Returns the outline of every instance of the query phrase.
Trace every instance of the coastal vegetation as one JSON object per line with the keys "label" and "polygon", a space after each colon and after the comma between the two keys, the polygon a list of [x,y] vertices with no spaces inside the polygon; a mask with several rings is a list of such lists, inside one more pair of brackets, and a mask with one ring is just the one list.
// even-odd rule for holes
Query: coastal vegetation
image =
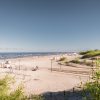
{"label": "coastal vegetation", "polygon": [[[96,63],[97,63],[96,68],[96,70],[92,70],[92,74],[90,75],[90,79],[84,84],[83,85],[82,89],[83,87],[83,92],[84,100],[100,100],[100,65],[99,67],[100,63],[100,60],[97,60]],[[87,93],[88,93],[88,94],[87,95]]]}
{"label": "coastal vegetation", "polygon": [[68,61],[66,57],[62,57],[57,61],[59,65],[65,65]]}
{"label": "coastal vegetation", "polygon": [[33,95],[29,96],[29,97],[24,95],[23,88],[24,87],[20,86],[14,91],[10,92],[10,86],[14,84],[13,83],[12,78],[11,78],[7,76],[3,77],[5,78],[0,79],[0,100],[43,100],[41,96]]}
{"label": "coastal vegetation", "polygon": [[81,57],[76,58],[70,61],[66,61],[64,58],[63,60],[61,59],[58,61],[61,62],[63,61],[63,65],[66,65],[71,66],[71,62],[72,63],[83,65],[91,66],[91,75],[90,73],[89,78],[87,82],[86,83],[80,82],[81,84],[82,96],[82,100],[100,100],[100,59],[97,59],[93,60],[90,58],[95,57],[99,58],[98,57],[100,54],[100,50],[89,50],[91,51],[80,52],[80,53],[84,59],[81,59]]}
{"label": "coastal vegetation", "polygon": [[70,61],[69,61],[64,58],[63,59],[61,58],[58,62],[58,64],[65,65],[71,65],[72,63],[77,64],[89,66],[93,66],[94,64],[95,63],[91,60],[84,59],[76,58]]}
{"label": "coastal vegetation", "polygon": [[98,57],[99,59],[100,54],[100,50],[89,50],[87,51],[81,52],[79,53],[81,56],[74,59],[70,61],[68,61],[67,62],[66,57],[63,57],[59,59],[59,62],[64,65],[71,65],[71,63],[83,65],[90,66],[92,66],[96,64],[94,63],[97,59]]}
{"label": "coastal vegetation", "polygon": [[89,58],[97,56],[100,56],[100,50],[87,50],[89,51],[80,52],[81,55],[83,55],[82,58]]}
{"label": "coastal vegetation", "polygon": [[66,59],[66,57],[62,57],[58,60],[61,61],[65,61]]}
{"label": "coastal vegetation", "polygon": [[69,62],[82,65],[93,66],[94,63],[91,61],[87,61],[86,59],[82,60],[80,60],[76,59]]}

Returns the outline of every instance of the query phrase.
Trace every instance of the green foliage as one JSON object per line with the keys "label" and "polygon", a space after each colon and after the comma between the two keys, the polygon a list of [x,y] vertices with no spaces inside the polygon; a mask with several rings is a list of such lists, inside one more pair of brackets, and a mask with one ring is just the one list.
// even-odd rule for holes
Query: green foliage
{"label": "green foliage", "polygon": [[[94,71],[93,69],[92,72],[93,70],[91,78],[88,82],[85,82],[87,83],[83,85],[83,88],[85,91],[84,95],[85,94],[84,96],[84,99],[87,100],[100,100],[100,71],[99,64],[100,66],[100,61],[96,61],[97,65],[96,66],[96,70]],[[87,93],[88,91],[88,94],[86,94]]]}
{"label": "green foliage", "polygon": [[3,95],[7,94],[9,88],[7,84],[9,84],[9,80],[8,76],[6,76],[2,79],[0,79],[0,97]]}
{"label": "green foliage", "polygon": [[0,80],[0,100],[21,100],[24,96],[22,90],[22,88],[20,87],[14,91],[10,93],[9,94],[10,88],[10,84],[12,83],[12,79],[7,76],[4,77],[4,78]]}
{"label": "green foliage", "polygon": [[93,50],[89,50],[87,51],[81,52],[78,54],[84,55],[88,53],[93,52]]}
{"label": "green foliage", "polygon": [[92,62],[85,61],[87,60],[85,59],[82,61],[78,60],[80,59],[76,59],[69,62],[71,62],[77,64],[85,65],[90,66],[94,65],[93,64]]}
{"label": "green foliage", "polygon": [[22,87],[19,87],[18,89],[11,93],[8,100],[22,100],[24,97],[23,90],[22,92]]}
{"label": "green foliage", "polygon": [[[12,82],[12,78],[9,78],[8,76],[5,76],[4,78],[0,79],[0,100],[43,100],[43,98],[41,96],[33,95],[30,98],[24,95],[23,89],[22,86],[20,86],[15,91],[10,92],[10,86]],[[9,93],[10,92],[10,93]]]}
{"label": "green foliage", "polygon": [[70,62],[78,64],[80,64],[80,63],[79,59],[77,59],[70,61]]}
{"label": "green foliage", "polygon": [[89,50],[91,51],[80,52],[81,55],[83,55],[82,59],[83,58],[88,58],[98,56],[100,55],[100,50]]}
{"label": "green foliage", "polygon": [[65,61],[66,59],[66,57],[63,57],[58,60],[60,61]]}
{"label": "green foliage", "polygon": [[29,97],[33,99],[31,100],[44,100],[42,96],[40,95],[32,95]]}

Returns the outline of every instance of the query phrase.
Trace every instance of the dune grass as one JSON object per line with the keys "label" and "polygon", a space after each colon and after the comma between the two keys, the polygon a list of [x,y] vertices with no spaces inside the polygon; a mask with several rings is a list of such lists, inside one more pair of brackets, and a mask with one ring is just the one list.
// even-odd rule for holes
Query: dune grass
{"label": "dune grass", "polygon": [[58,60],[61,61],[65,61],[66,59],[66,57],[62,57]]}
{"label": "dune grass", "polygon": [[85,60],[82,61],[78,60],[73,60],[69,62],[82,65],[93,66],[93,63],[91,62],[89,62]]}
{"label": "dune grass", "polygon": [[[90,78],[85,84],[84,83],[82,87],[84,91],[84,95],[83,93],[84,99],[82,100],[100,100],[100,60],[95,61],[97,62],[96,69],[97,70],[93,70],[92,68],[92,75],[91,73]],[[88,91],[88,96],[87,94]]]}
{"label": "dune grass", "polygon": [[82,59],[83,58],[89,58],[93,57],[98,56],[100,55],[100,50],[88,50],[90,51],[80,52],[81,55],[83,55]]}
{"label": "dune grass", "polygon": [[14,91],[10,92],[10,85],[12,85],[12,78],[10,78],[7,76],[3,77],[5,78],[0,79],[0,100],[43,100],[43,98],[42,97],[37,95],[33,95],[29,96],[29,97],[24,95],[23,88],[24,87],[20,86]]}

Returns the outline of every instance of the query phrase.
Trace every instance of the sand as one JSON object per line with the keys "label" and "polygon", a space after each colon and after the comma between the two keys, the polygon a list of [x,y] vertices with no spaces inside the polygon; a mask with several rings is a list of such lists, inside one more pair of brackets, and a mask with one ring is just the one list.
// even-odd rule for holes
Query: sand
{"label": "sand", "polygon": [[[12,59],[8,59],[10,60],[10,64],[12,68],[13,69],[5,68],[0,68],[0,73],[1,75],[8,74],[13,77],[14,77],[15,81],[16,81],[12,87],[14,90],[18,85],[23,84],[24,88],[25,95],[26,94],[39,94],[49,92],[56,92],[60,91],[69,90],[73,88],[74,87],[79,85],[81,81],[85,82],[88,78],[88,74],[90,71],[90,69],[87,69],[87,66],[81,66],[77,65],[77,67],[65,66],[61,66],[55,61],[58,59],[63,55],[52,55],[48,56],[43,56],[37,57],[39,56],[32,57],[28,57]],[[64,55],[62,56],[66,56],[68,60],[71,60],[76,58],[78,56],[72,56]],[[51,60],[52,58],[56,58],[52,61],[52,68],[57,70],[54,71],[51,71]],[[32,71],[32,69],[36,67],[37,65],[39,69],[35,71]],[[84,72],[87,72],[87,74],[84,74]],[[1,67],[3,66],[1,63]]]}

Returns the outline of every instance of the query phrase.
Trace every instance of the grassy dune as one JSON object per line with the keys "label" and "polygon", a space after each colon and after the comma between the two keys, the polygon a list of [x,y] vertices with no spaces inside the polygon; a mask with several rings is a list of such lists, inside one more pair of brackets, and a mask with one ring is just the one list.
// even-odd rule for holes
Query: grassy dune
{"label": "grassy dune", "polygon": [[81,55],[83,55],[82,59],[83,58],[89,58],[93,57],[98,56],[100,55],[100,50],[88,50],[90,51],[80,52]]}

